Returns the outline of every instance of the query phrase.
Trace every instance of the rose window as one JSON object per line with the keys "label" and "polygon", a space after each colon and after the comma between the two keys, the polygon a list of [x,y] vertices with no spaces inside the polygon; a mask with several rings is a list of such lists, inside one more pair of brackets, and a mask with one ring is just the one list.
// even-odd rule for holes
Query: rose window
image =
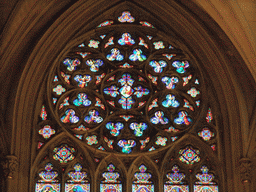
{"label": "rose window", "polygon": [[200,77],[196,66],[186,53],[182,51],[176,43],[164,38],[150,23],[141,21],[137,29],[133,27],[134,18],[128,15],[115,21],[107,21],[99,25],[95,32],[85,37],[74,46],[69,48],[58,62],[53,73],[50,77],[51,82],[48,86],[51,108],[55,114],[59,124],[66,130],[89,146],[107,152],[125,153],[148,152],[160,149],[170,145],[191,129],[195,123],[199,113],[201,97]]}

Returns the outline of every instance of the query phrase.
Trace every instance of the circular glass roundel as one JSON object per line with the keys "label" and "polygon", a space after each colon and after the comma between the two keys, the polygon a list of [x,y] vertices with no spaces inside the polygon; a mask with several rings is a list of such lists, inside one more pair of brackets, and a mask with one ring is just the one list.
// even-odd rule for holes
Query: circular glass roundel
{"label": "circular glass roundel", "polygon": [[60,125],[87,145],[106,152],[115,152],[129,154],[139,152],[153,151],[168,146],[180,138],[182,134],[193,126],[200,107],[201,91],[199,74],[189,59],[182,51],[163,39],[157,36],[153,29],[145,33],[140,30],[135,30],[126,26],[122,28],[118,27],[114,30],[98,30],[96,34],[88,38],[71,48],[69,52],[63,56],[51,77],[50,89],[51,95],[51,103]]}

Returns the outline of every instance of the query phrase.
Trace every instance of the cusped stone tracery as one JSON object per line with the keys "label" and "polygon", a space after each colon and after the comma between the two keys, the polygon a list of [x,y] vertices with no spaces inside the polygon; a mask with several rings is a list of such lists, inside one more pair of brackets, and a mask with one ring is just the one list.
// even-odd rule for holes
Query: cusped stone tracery
{"label": "cusped stone tracery", "polygon": [[54,74],[50,74],[49,93],[52,108],[57,118],[58,123],[66,130],[75,135],[84,135],[83,140],[86,144],[99,150],[120,152],[125,154],[156,150],[171,144],[181,136],[184,131],[191,129],[198,116],[202,89],[200,84],[201,78],[195,66],[183,51],[173,46],[171,42],[157,35],[157,30],[149,22],[141,21],[141,26],[134,27],[134,19],[127,10],[115,21],[106,21],[99,25],[94,34],[80,42],[75,46],[70,48],[67,54],[59,61]]}

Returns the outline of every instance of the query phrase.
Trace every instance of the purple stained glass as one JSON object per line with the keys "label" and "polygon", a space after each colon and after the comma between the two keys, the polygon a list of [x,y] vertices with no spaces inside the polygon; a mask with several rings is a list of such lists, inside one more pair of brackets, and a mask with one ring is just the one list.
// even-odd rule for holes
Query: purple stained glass
{"label": "purple stained glass", "polygon": [[200,157],[199,154],[200,154],[199,150],[192,149],[194,148],[190,146],[188,147],[184,148],[186,149],[182,149],[179,151],[180,157],[179,155],[179,160],[183,162],[184,163],[192,165],[193,164],[196,162],[199,162],[200,161]]}
{"label": "purple stained glass", "polygon": [[136,60],[141,61],[145,61],[146,60],[146,56],[142,54],[142,50],[140,49],[134,49],[133,52],[134,53],[130,55],[129,58],[131,61],[138,61]]}
{"label": "purple stained glass", "polygon": [[189,65],[188,61],[177,61],[179,60],[175,61],[172,63],[173,68],[174,67],[175,67],[177,72],[181,74],[185,73],[186,72],[186,68],[190,67],[189,66]]}
{"label": "purple stained glass", "polygon": [[121,131],[124,127],[124,124],[119,122],[115,123],[109,122],[106,124],[106,127],[109,131],[110,129],[110,134],[114,136],[118,136],[120,132],[120,129]]}
{"label": "purple stained glass", "polygon": [[54,171],[53,172],[53,167],[52,163],[47,163],[45,166],[45,171],[41,171],[39,174],[39,176],[41,180],[37,181],[40,182],[50,182],[55,183],[53,182],[58,182],[58,180],[56,180],[57,176],[58,176],[58,172]]}
{"label": "purple stained glass", "polygon": [[207,172],[209,172],[209,168],[208,170],[207,166],[203,165],[201,168],[202,173],[198,173],[196,176],[196,177],[199,181],[196,182],[196,184],[216,184],[213,182],[214,176],[214,175]]}
{"label": "purple stained glass", "polygon": [[165,85],[167,89],[174,89],[176,85],[179,81],[180,80],[176,77],[164,77],[163,76],[162,81]]}
{"label": "purple stained glass", "polygon": [[134,90],[134,95],[136,95],[138,99],[139,98],[140,98],[144,96],[144,95],[148,95],[149,94],[149,90],[146,88],[141,88],[143,87],[139,85],[139,86],[134,88],[135,92]]}
{"label": "purple stained glass", "polygon": [[123,37],[119,39],[118,42],[120,45],[130,45],[130,46],[136,43],[135,42],[133,39],[132,39],[130,34],[128,33],[123,33],[122,36]]}
{"label": "purple stained glass", "polygon": [[169,180],[165,183],[174,184],[183,184],[183,179],[185,178],[185,174],[184,173],[180,173],[179,171],[179,167],[176,165],[174,165],[172,169],[173,173],[170,173],[166,174],[166,176]]}
{"label": "purple stained glass", "polygon": [[87,60],[86,63],[89,67],[90,65],[90,69],[92,72],[96,72],[99,71],[99,67],[103,65],[103,61],[100,59],[89,59],[91,60]]}
{"label": "purple stained glass", "polygon": [[132,17],[130,12],[129,11],[125,11],[121,13],[123,14],[119,17],[118,16],[118,21],[122,23],[126,22],[131,23],[135,21],[134,17]]}
{"label": "purple stained glass", "polygon": [[98,24],[98,28],[100,27],[109,26],[107,25],[112,25],[114,22],[112,20],[108,20],[106,21],[105,21],[99,25]]}
{"label": "purple stained glass", "polygon": [[89,183],[81,184],[66,183],[65,186],[65,192],[90,192],[90,185]]}
{"label": "purple stained glass", "polygon": [[141,184],[133,184],[132,187],[132,192],[154,192],[154,185],[153,184],[149,185],[143,184],[145,185]]}
{"label": "purple stained glass", "polygon": [[67,144],[63,144],[62,146],[54,148],[53,152],[54,152],[53,158],[56,160],[57,160],[61,163],[68,163],[66,162],[71,161],[75,158],[74,153],[75,153],[75,149],[71,147],[70,148]]}
{"label": "purple stained glass", "polygon": [[178,124],[179,125],[184,125],[182,124],[186,125],[190,125],[192,123],[192,119],[189,117],[188,116],[187,112],[183,111],[181,111],[177,114],[180,116],[174,119],[174,123]]}
{"label": "purple stained glass", "polygon": [[77,66],[81,64],[80,60],[76,58],[74,59],[66,58],[63,62],[64,65],[67,66],[67,70],[70,71],[75,71]]}
{"label": "purple stained glass", "polygon": [[176,108],[180,106],[180,103],[176,100],[175,95],[168,94],[167,96],[166,94],[166,99],[162,101],[162,105],[167,108],[171,106],[172,107]]}
{"label": "purple stained glass", "polygon": [[168,118],[164,117],[164,112],[162,111],[156,111],[155,114],[155,116],[151,118],[151,122],[154,124],[160,124],[158,123],[165,125],[163,124],[167,124],[169,122]]}
{"label": "purple stained glass", "polygon": [[86,94],[84,93],[80,93],[76,96],[78,97],[73,101],[73,104],[76,106],[80,106],[82,105],[86,107],[91,105],[92,102],[88,99]]}
{"label": "purple stained glass", "polygon": [[136,123],[131,123],[130,125],[130,129],[133,130],[134,130],[134,135],[138,137],[141,137],[143,135],[143,131],[147,129],[147,124],[145,123],[138,123],[134,122]]}
{"label": "purple stained glass", "polygon": [[90,75],[76,75],[74,78],[74,79],[78,84],[79,87],[82,88],[86,87],[91,80],[92,79]]}
{"label": "purple stained glass", "polygon": [[122,96],[121,97],[118,102],[121,106],[122,108],[127,110],[131,109],[132,105],[136,102],[130,97],[126,98]]}
{"label": "purple stained glass", "polygon": [[167,62],[163,60],[160,60],[158,61],[153,60],[149,62],[149,64],[152,68],[153,67],[155,73],[162,73],[162,72],[165,66],[166,67],[167,66]]}
{"label": "purple stained glass", "polygon": [[114,85],[111,85],[113,86],[104,89],[104,93],[111,96],[112,97],[117,97],[115,96],[119,95],[118,89],[120,89]]}
{"label": "purple stained glass", "polygon": [[122,61],[124,58],[125,57],[121,54],[119,49],[115,48],[113,48],[113,50],[112,48],[110,52],[112,52],[105,57],[110,61],[116,61],[114,60],[118,61]]}
{"label": "purple stained glass", "polygon": [[39,130],[39,134],[43,136],[45,139],[49,139],[51,136],[55,134],[55,130],[50,127],[52,126],[48,125],[46,125],[41,129]]}
{"label": "purple stained glass", "polygon": [[90,110],[88,114],[90,115],[86,116],[85,115],[84,121],[89,124],[93,122],[96,123],[101,123],[103,120],[104,119],[100,116],[98,111],[96,110]]}
{"label": "purple stained glass", "polygon": [[79,121],[79,117],[75,115],[75,111],[73,109],[69,109],[65,111],[65,115],[61,117],[61,121],[64,123],[77,123]]}

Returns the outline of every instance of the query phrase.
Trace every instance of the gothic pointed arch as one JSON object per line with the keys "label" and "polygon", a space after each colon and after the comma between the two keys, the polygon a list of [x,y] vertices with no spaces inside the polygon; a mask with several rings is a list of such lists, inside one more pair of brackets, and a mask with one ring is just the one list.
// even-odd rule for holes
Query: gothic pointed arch
{"label": "gothic pointed arch", "polygon": [[[16,100],[14,119],[14,129],[22,134],[12,141],[17,147],[21,142],[25,145],[31,142],[26,136],[26,132],[33,132],[33,147],[29,149],[13,149],[17,155],[25,156],[31,153],[31,165],[33,164],[41,150],[49,149],[49,154],[53,155],[54,148],[50,148],[48,143],[61,138],[61,140],[70,139],[85,152],[89,162],[95,171],[106,156],[114,155],[124,163],[127,170],[134,160],[142,154],[152,162],[148,167],[149,171],[154,161],[158,167],[165,162],[170,149],[176,153],[180,150],[188,150],[193,151],[202,146],[202,151],[220,162],[224,160],[223,146],[226,146],[224,138],[229,138],[228,133],[230,122],[240,124],[236,118],[237,106],[229,103],[237,103],[236,96],[225,94],[234,88],[226,69],[228,61],[219,51],[215,42],[210,41],[206,30],[194,19],[187,17],[189,13],[179,4],[174,2],[167,4],[164,10],[164,3],[156,6],[158,11],[154,11],[148,7],[156,4],[151,0],[148,5],[138,2],[124,2],[112,1],[105,7],[99,9],[101,1],[94,3],[90,1],[86,2],[75,2],[45,33],[30,56],[21,79]],[[91,190],[99,190],[99,184],[94,177],[90,175]],[[106,158],[105,173],[113,171],[110,158]],[[196,143],[189,142],[195,148],[187,148],[178,144],[184,142],[185,138]],[[225,182],[220,173],[218,183],[222,191],[226,186],[219,183]],[[198,175],[203,165],[199,165],[192,172]],[[124,174],[121,182],[127,183],[130,176]],[[71,171],[75,172],[75,163],[67,167]],[[234,109],[232,114],[226,114],[227,108]],[[210,164],[208,168],[215,174],[214,167]],[[31,190],[34,190],[35,183],[31,182]],[[225,170],[228,165],[222,165],[220,169]],[[35,172],[36,166],[31,167],[31,172]],[[55,148],[64,147],[60,144],[55,146]],[[220,130],[225,130],[223,138]],[[25,186],[30,181],[25,179]],[[223,76],[219,77],[218,69]],[[224,148],[229,152],[228,145]],[[163,187],[157,186],[161,191]],[[169,20],[163,19],[168,16]],[[161,181],[159,185],[165,184]]]}

